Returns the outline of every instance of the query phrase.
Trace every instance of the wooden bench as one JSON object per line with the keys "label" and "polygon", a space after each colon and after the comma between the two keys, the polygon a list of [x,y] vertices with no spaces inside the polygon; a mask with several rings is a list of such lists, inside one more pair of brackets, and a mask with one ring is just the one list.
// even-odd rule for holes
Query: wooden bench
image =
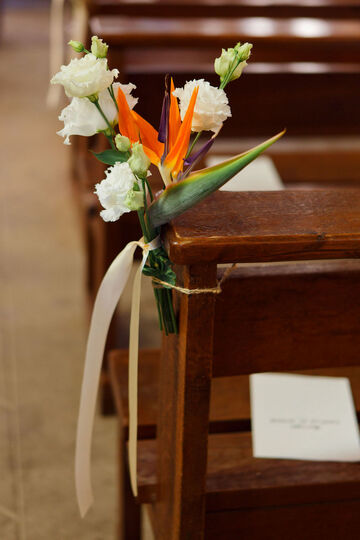
{"label": "wooden bench", "polygon": [[[162,356],[147,352],[140,357],[140,437],[151,437],[157,420],[157,441],[146,439],[139,442],[138,480],[140,502],[151,504],[156,539],[204,538],[231,540],[243,535],[248,539],[307,538],[352,539],[359,524],[359,504],[360,470],[358,464],[336,464],[278,460],[261,460],[252,458],[249,425],[248,389],[245,375],[259,371],[322,369],[312,373],[350,376],[357,410],[359,406],[359,333],[360,261],[350,259],[360,258],[360,196],[358,191],[319,191],[314,192],[242,193],[217,193],[170,224],[164,237],[168,252],[176,267],[180,284],[188,288],[213,287],[219,274],[217,264],[230,262],[253,263],[233,271],[224,283],[222,295],[177,295],[175,302],[180,324],[179,336],[164,337]],[[126,353],[113,353],[111,357],[112,379],[121,419],[127,426],[126,391]],[[153,368],[142,371],[141,365]]]}
{"label": "wooden bench", "polygon": [[358,61],[360,22],[352,19],[333,20],[305,18],[296,18],[288,19],[256,17],[239,19],[218,18],[214,20],[207,18],[179,19],[149,18],[114,16],[95,16],[90,21],[91,31],[103,36],[106,41],[116,45],[139,48],[157,46],[169,48],[169,36],[171,36],[172,47],[178,46],[192,49],[204,47],[209,50],[209,39],[212,44],[211,58],[214,58],[213,52],[222,47],[231,46],[238,41],[249,41],[257,43],[253,54],[253,61],[307,62],[310,56],[314,61],[338,61],[350,63]]}
{"label": "wooden bench", "polygon": [[[268,354],[248,363],[246,353],[239,355],[239,326],[244,319],[232,317],[231,340],[228,333],[221,341],[221,356],[217,352],[217,337],[223,329],[211,323],[225,313],[219,302],[226,301],[234,302],[236,294],[230,282],[223,298],[204,295],[200,298],[183,295],[178,300],[180,327],[179,337],[165,338],[160,370],[160,414],[158,418],[158,440],[156,454],[158,458],[157,501],[154,506],[158,538],[167,538],[174,531],[174,538],[202,538],[202,513],[207,509],[205,525],[208,538],[217,538],[221,529],[223,539],[238,538],[240,534],[252,538],[315,538],[322,532],[334,538],[332,527],[339,523],[345,538],[350,538],[359,525],[357,514],[349,518],[349,509],[358,507],[359,468],[351,464],[332,467],[324,463],[316,472],[316,465],[299,471],[299,464],[280,461],[271,464],[251,459],[249,444],[243,436],[209,435],[208,474],[206,478],[207,426],[209,415],[209,379],[211,375],[238,375],[253,371],[295,369],[328,365],[349,365],[358,363],[358,315],[352,310],[343,310],[342,293],[333,295],[332,300],[341,312],[341,320],[351,335],[344,350],[340,344],[344,336],[339,332],[328,333],[329,312],[325,311],[321,327],[304,320],[287,331],[294,336],[301,335],[309,350],[316,349],[327,339],[333,346],[328,355],[307,355],[301,347],[293,346],[286,362],[280,352],[283,346],[280,334],[262,333],[263,342],[268,341]],[[187,288],[213,286],[216,278],[216,264],[235,261],[248,262],[293,261],[312,259],[360,257],[359,192],[284,192],[280,193],[232,194],[218,193],[200,206],[177,219],[169,228],[165,241],[171,258],[179,267],[180,282]],[[355,275],[347,280],[349,300],[356,298],[359,292]],[[248,341],[255,343],[259,336],[248,334]],[[244,450],[233,453],[242,439]],[[319,287],[310,287],[311,294],[318,295]],[[243,294],[237,297],[238,303],[246,301]],[[317,514],[319,521],[312,521],[309,516]],[[139,477],[144,462],[140,458]],[[335,506],[338,513],[329,514]],[[210,476],[214,479],[210,491]]]}
{"label": "wooden bench", "polygon": [[90,0],[88,6],[90,15],[111,15],[118,14],[122,15],[147,17],[151,16],[162,17],[217,17],[247,17],[251,16],[272,17],[310,17],[333,18],[343,18],[360,17],[360,7],[357,0],[274,0],[270,3],[265,0],[218,0],[214,2],[207,0],[105,0]]}

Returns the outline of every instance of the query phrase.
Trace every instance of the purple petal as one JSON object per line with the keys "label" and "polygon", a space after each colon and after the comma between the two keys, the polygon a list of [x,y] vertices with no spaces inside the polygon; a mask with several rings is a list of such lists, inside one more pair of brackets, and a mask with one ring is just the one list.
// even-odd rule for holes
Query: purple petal
{"label": "purple petal", "polygon": [[190,166],[190,170],[184,174],[188,174],[198,160],[204,155],[208,152],[214,142],[215,138],[215,136],[213,136],[201,147],[199,151],[197,151],[194,155],[187,157],[184,161],[184,165],[186,166]]}
{"label": "purple petal", "polygon": [[158,135],[158,140],[163,143],[165,143],[166,148],[168,145],[168,136],[169,126],[168,128],[170,105],[170,101],[169,84],[170,78],[169,74],[166,74],[165,79],[165,93],[163,101],[162,110],[159,128]]}
{"label": "purple petal", "polygon": [[159,128],[158,135],[158,140],[163,143],[166,143],[168,136],[168,130],[169,108],[169,95],[165,94],[163,101],[162,110]]}

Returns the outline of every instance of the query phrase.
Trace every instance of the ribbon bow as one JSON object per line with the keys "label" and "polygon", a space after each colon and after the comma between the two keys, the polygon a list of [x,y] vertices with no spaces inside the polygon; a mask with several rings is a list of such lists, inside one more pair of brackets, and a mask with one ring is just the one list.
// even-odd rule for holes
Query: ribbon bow
{"label": "ribbon bow", "polygon": [[143,251],[142,261],[137,271],[133,282],[129,344],[129,464],[131,485],[135,497],[137,493],[136,471],[137,465],[137,403],[139,315],[142,271],[150,251],[157,249],[160,245],[160,238],[158,237],[149,243],[145,243],[143,237],[138,241],[132,241],[123,249],[111,264],[103,279],[97,294],[92,315],[87,345],[84,372],[82,384],[76,440],[75,465],[75,481],[77,498],[81,516],[85,515],[93,502],[93,496],[91,482],[91,445],[98,387],[106,339],[112,317],[129,277],[133,263],[134,252],[137,247],[141,247]]}

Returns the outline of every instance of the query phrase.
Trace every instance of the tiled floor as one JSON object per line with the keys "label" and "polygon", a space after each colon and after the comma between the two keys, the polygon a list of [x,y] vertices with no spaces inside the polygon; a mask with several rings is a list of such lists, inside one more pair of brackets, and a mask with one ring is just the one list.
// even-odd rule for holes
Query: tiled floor
{"label": "tiled floor", "polygon": [[84,257],[79,227],[68,181],[68,164],[69,152],[55,132],[60,128],[55,111],[46,110],[45,104],[48,76],[48,15],[46,11],[24,11],[18,10],[5,12],[3,40],[0,47],[1,117],[0,150],[1,157],[0,214],[0,452],[0,540],[109,540],[114,538],[116,494],[115,450],[116,428],[115,419],[96,418],[93,451],[93,475],[96,503],[84,521],[80,519],[76,506],[73,475],[74,440],[84,351],[86,326],[83,281]]}

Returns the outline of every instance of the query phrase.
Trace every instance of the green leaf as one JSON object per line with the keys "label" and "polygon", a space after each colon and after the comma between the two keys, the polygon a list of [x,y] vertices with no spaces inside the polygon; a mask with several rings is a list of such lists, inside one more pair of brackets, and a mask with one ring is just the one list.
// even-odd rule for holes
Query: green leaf
{"label": "green leaf", "polygon": [[155,277],[171,285],[176,285],[176,275],[172,269],[171,263],[165,251],[161,248],[154,250],[151,254],[152,256],[148,258],[147,264],[143,267],[143,274],[148,276]]}
{"label": "green leaf", "polygon": [[280,133],[248,151],[212,167],[195,172],[190,175],[185,179],[168,187],[149,207],[147,213],[148,220],[154,228],[168,222],[193,206],[218,189],[250,163],[284,134],[285,130]]}
{"label": "green leaf", "polygon": [[113,165],[117,162],[126,162],[130,156],[130,152],[121,152],[117,150],[112,149],[108,149],[104,151],[99,153],[92,152],[97,159],[101,162],[109,165]]}

